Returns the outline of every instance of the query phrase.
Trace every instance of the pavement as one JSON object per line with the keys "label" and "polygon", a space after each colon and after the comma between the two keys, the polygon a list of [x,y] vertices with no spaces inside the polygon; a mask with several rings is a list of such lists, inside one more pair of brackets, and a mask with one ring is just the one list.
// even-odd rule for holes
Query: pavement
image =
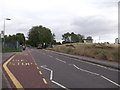
{"label": "pavement", "polygon": [[29,52],[30,51],[23,51],[25,52],[20,52],[15,54],[5,61],[4,60],[3,67],[3,71],[12,89],[13,88],[21,88],[25,89],[30,88],[48,88],[47,82],[43,75],[42,76],[42,72],[41,72],[39,67],[37,65],[35,61]]}
{"label": "pavement", "polygon": [[44,73],[43,74],[48,82],[49,87],[52,88],[62,88],[66,89],[77,88],[104,88],[102,89],[112,88],[114,90],[119,88],[120,86],[118,79],[120,71],[117,69],[109,67],[103,65],[90,62],[86,61],[81,60],[83,59],[72,58],[74,57],[69,57],[60,53],[48,50],[38,49],[31,49],[30,51],[32,56],[33,56],[35,60],[38,65],[39,68],[43,68],[40,70]]}

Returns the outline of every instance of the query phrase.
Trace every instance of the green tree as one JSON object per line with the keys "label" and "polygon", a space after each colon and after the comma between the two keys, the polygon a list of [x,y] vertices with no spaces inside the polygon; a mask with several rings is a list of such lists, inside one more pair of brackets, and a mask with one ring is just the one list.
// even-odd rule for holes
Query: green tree
{"label": "green tree", "polygon": [[84,41],[84,37],[85,39],[84,35],[79,34],[77,35],[79,39],[79,42],[83,43]]}
{"label": "green tree", "polygon": [[70,43],[83,42],[84,36],[80,34],[75,34],[73,31],[72,33],[66,32],[68,33],[64,33],[62,36],[62,40],[64,40],[63,43]]}
{"label": "green tree", "polygon": [[93,37],[89,36],[85,39],[90,40],[92,40],[92,38]]}
{"label": "green tree", "polygon": [[18,41],[18,43],[22,45],[24,42],[25,44],[25,37],[23,33],[16,33],[16,36],[15,34],[7,36],[6,34],[5,39],[5,41],[10,41],[8,42],[13,41]]}
{"label": "green tree", "polygon": [[51,44],[54,39],[53,35],[52,34],[50,29],[42,26],[41,25],[39,26],[35,26],[30,29],[28,35],[28,39],[32,46],[36,46],[36,44],[41,44],[39,43],[43,44],[44,43]]}
{"label": "green tree", "polygon": [[71,34],[68,32],[62,35],[62,40],[65,40],[62,42],[66,43],[70,43],[71,41]]}

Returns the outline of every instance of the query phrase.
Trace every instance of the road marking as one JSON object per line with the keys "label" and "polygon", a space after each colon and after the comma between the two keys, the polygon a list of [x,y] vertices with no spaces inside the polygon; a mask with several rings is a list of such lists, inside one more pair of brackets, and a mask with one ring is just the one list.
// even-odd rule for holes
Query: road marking
{"label": "road marking", "polygon": [[43,78],[44,83],[47,84],[47,80],[46,82],[45,78]]}
{"label": "road marking", "polygon": [[30,65],[29,62],[28,65]]}
{"label": "road marking", "polygon": [[81,71],[83,71],[91,74],[96,75],[98,76],[99,74],[86,70],[78,67],[74,64],[72,64],[73,66]]}
{"label": "road marking", "polygon": [[27,66],[27,63],[24,64]]}
{"label": "road marking", "polygon": [[115,69],[101,65],[97,64],[87,61],[85,61],[78,59],[73,58],[59,53],[60,52],[50,51],[52,52],[56,53],[54,54],[62,55],[67,58],[71,59],[75,59],[73,60],[86,63],[93,65],[103,68],[108,70],[120,72],[120,70],[116,69]]}
{"label": "road marking", "polygon": [[48,56],[52,58],[54,56],[49,55]]}
{"label": "road marking", "polygon": [[21,64],[24,65],[24,63]]}
{"label": "road marking", "polygon": [[62,88],[67,89],[65,90],[70,90],[61,84],[53,80],[53,70],[52,70],[46,67],[48,66],[44,65],[42,66],[41,67],[41,68],[45,69],[49,71],[50,71],[50,81],[55,84],[61,87]]}
{"label": "road marking", "polygon": [[99,76],[106,80],[119,87],[120,87],[120,85],[113,81],[104,76],[90,71],[83,69],[80,68],[73,64],[68,64],[71,65],[72,65],[76,68],[80,70],[94,75]]}
{"label": "road marking", "polygon": [[120,87],[120,85],[113,81],[104,76],[101,75],[101,77],[110,82],[119,87]]}
{"label": "road marking", "polygon": [[39,69],[39,67],[36,68]]}
{"label": "road marking", "polygon": [[9,62],[9,66],[11,63],[12,62]]}
{"label": "road marking", "polygon": [[20,65],[20,63],[17,64]]}
{"label": "road marking", "polygon": [[7,66],[7,65],[15,56],[16,55],[13,56],[3,64],[3,66],[6,72],[12,81],[13,83],[16,87],[16,88],[20,89],[18,88],[23,88],[23,87],[20,83],[10,71]]}
{"label": "road marking", "polygon": [[61,62],[66,63],[66,62],[60,59],[57,58],[55,59]]}
{"label": "road marking", "polygon": [[42,76],[42,72],[40,71],[39,72]]}
{"label": "road marking", "polygon": [[61,87],[66,89],[67,88],[62,85],[52,80],[51,82]]}
{"label": "road marking", "polygon": [[33,64],[31,63],[30,63],[31,65]]}

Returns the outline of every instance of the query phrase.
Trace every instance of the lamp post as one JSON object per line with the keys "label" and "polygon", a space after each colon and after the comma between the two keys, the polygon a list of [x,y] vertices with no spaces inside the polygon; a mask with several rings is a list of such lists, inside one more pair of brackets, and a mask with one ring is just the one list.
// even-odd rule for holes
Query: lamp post
{"label": "lamp post", "polygon": [[4,21],[4,31],[3,29],[4,35],[3,33],[4,38],[3,43],[3,48],[5,44],[5,20],[12,20],[9,18],[5,18]]}

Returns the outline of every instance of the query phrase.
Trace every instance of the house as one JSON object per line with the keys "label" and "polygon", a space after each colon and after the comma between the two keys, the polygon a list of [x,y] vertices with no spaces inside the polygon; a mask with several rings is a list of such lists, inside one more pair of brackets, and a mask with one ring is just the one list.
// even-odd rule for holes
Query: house
{"label": "house", "polygon": [[115,44],[120,44],[120,42],[119,38],[116,38],[115,40]]}
{"label": "house", "polygon": [[93,43],[93,39],[84,39],[84,43]]}

